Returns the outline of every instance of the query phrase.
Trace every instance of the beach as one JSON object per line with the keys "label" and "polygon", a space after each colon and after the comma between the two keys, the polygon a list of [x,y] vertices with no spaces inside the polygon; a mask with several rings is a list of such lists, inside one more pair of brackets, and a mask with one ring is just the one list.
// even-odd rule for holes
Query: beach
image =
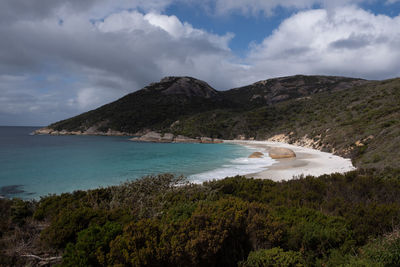
{"label": "beach", "polygon": [[251,178],[269,179],[275,181],[289,180],[303,175],[305,176],[309,175],[318,176],[325,174],[339,173],[343,173],[354,170],[356,169],[352,164],[351,160],[325,152],[309,148],[301,147],[279,142],[261,141],[250,141],[228,140],[223,141],[229,143],[243,145],[254,149],[265,154],[265,156],[268,156],[268,151],[273,148],[287,148],[292,150],[296,153],[296,158],[275,159],[275,162],[271,165],[265,167],[265,170],[257,173],[247,174],[246,177]]}

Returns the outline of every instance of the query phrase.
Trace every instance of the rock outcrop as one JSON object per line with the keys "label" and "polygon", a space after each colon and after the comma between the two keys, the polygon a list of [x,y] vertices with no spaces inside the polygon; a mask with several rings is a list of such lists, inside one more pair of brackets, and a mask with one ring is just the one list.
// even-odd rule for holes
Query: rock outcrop
{"label": "rock outcrop", "polygon": [[269,152],[269,156],[273,159],[291,158],[297,157],[293,150],[286,148],[271,148]]}
{"label": "rock outcrop", "polygon": [[248,158],[261,158],[265,155],[263,153],[259,152],[255,152],[251,154]]}
{"label": "rock outcrop", "polygon": [[155,132],[151,131],[142,136],[138,137],[135,137],[130,139],[131,141],[144,142],[150,142],[171,143],[210,143],[208,144],[215,143],[223,143],[223,141],[219,139],[215,139],[207,137],[196,138],[192,138],[180,135],[179,135],[175,137],[172,133],[168,133],[162,134]]}
{"label": "rock outcrop", "polygon": [[179,143],[200,143],[200,140],[198,139],[191,138],[181,135],[179,135],[174,138],[174,142]]}
{"label": "rock outcrop", "polygon": [[132,134],[113,130],[109,129],[108,130],[107,132],[98,131],[98,130],[92,127],[84,131],[71,131],[63,130],[59,131],[48,127],[44,127],[33,132],[34,135],[90,135],[111,136],[132,136]]}
{"label": "rock outcrop", "polygon": [[210,98],[214,97],[218,95],[218,91],[217,91],[205,82],[200,80],[195,79],[191,77],[176,77],[172,76],[170,77],[166,77],[161,80],[158,86],[162,89],[162,94],[167,95],[184,95],[188,97],[193,97]]}

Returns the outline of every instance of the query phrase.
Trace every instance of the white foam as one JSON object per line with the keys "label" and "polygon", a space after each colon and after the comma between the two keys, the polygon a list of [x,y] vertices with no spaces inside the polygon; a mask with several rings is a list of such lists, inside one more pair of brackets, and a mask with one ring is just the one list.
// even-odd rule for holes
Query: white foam
{"label": "white foam", "polygon": [[220,168],[213,170],[197,174],[192,175],[188,177],[191,182],[196,183],[201,183],[205,181],[216,179],[221,179],[238,175],[245,175],[259,172],[264,171],[267,167],[272,165],[276,161],[271,158],[267,156],[260,158],[240,158],[231,160],[230,164],[224,165]]}

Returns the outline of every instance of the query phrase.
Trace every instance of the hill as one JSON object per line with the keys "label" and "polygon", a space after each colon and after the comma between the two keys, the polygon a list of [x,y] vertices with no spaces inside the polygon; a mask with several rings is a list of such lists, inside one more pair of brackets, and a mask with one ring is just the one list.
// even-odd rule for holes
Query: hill
{"label": "hill", "polygon": [[400,107],[400,80],[373,81],[331,76],[310,76],[299,75],[261,81],[251,85],[226,91],[218,91],[202,81],[189,77],[167,77],[140,90],[99,108],[69,119],[52,124],[44,132],[54,131],[53,134],[80,134],[141,135],[149,131],[187,136],[193,138],[206,137],[224,139],[236,139],[277,140],[332,152],[345,157],[351,157],[358,167],[383,167],[397,165],[400,159],[399,139]]}
{"label": "hill", "polygon": [[108,133],[121,133],[132,134],[143,132],[147,130],[165,130],[176,121],[182,118],[212,110],[229,110],[242,111],[295,98],[303,97],[320,92],[342,90],[357,84],[366,82],[362,80],[338,77],[308,76],[299,76],[289,77],[261,81],[252,85],[227,91],[217,91],[205,82],[189,77],[166,77],[157,83],[153,83],[136,92],[127,95],[116,101],[75,117],[52,124],[48,128],[60,132],[97,134]]}
{"label": "hill", "polygon": [[263,140],[270,139],[311,147],[325,151],[332,152],[345,157],[351,157],[358,167],[376,167],[399,166],[400,158],[400,78],[384,81],[370,82],[347,89],[335,91],[324,91],[301,98],[296,98],[244,111],[215,110],[193,115],[180,120],[180,124],[173,126],[173,131],[186,135],[198,136],[209,135],[213,137],[229,139],[240,138]]}

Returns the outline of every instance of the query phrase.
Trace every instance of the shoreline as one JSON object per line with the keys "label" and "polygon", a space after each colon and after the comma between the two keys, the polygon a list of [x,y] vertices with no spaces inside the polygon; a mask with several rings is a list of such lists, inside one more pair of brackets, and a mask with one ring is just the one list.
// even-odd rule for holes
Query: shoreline
{"label": "shoreline", "polygon": [[269,179],[277,182],[294,179],[302,175],[307,176],[307,175],[318,176],[325,174],[340,173],[345,173],[356,169],[352,164],[351,159],[342,158],[331,153],[324,152],[314,149],[297,146],[284,143],[267,141],[233,140],[224,140],[224,143],[228,143],[241,145],[253,148],[268,155],[268,151],[272,148],[287,148],[293,150],[296,154],[296,158],[276,159],[273,165],[265,166],[265,170],[257,173],[246,174],[245,177],[250,178]]}

